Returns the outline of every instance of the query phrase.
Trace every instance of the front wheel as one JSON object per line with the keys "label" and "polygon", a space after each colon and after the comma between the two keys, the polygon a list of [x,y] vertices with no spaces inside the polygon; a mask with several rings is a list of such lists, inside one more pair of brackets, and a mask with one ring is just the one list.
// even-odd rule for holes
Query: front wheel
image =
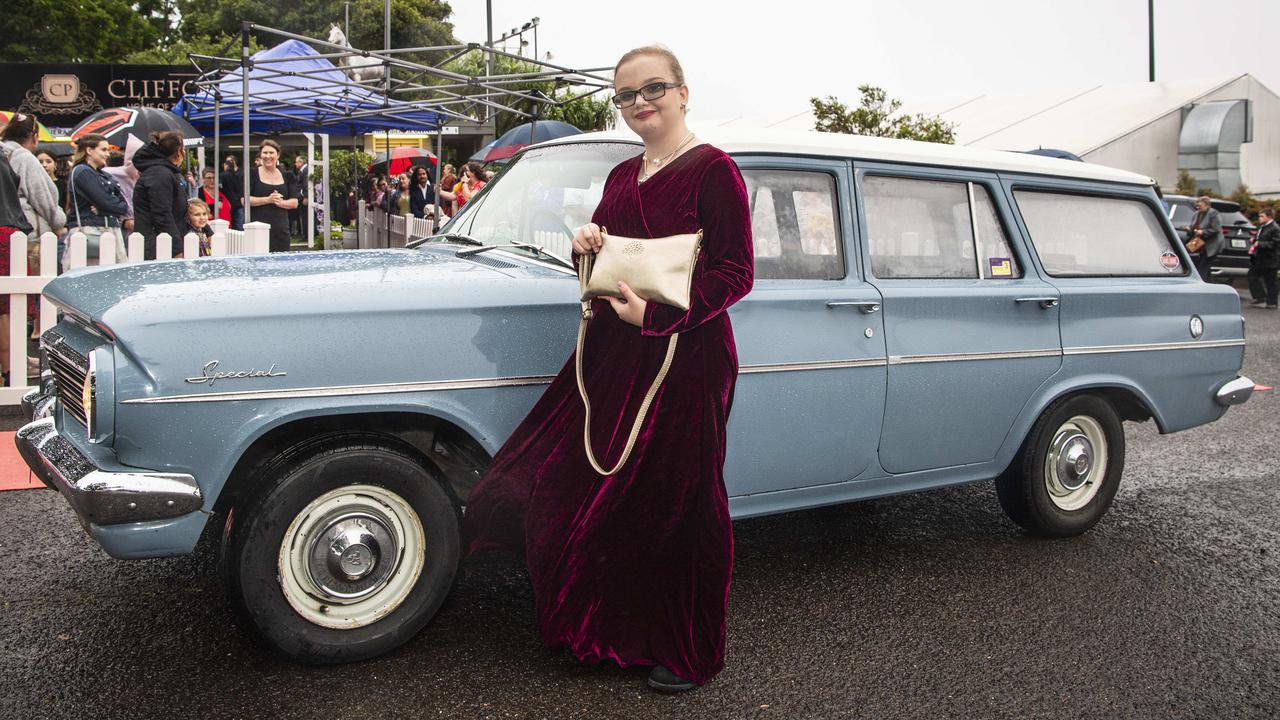
{"label": "front wheel", "polygon": [[416,458],[393,446],[335,438],[309,452],[284,457],[268,466],[258,477],[263,489],[248,506],[233,511],[221,568],[234,605],[268,644],[294,660],[311,663],[339,663],[363,660],[388,652],[413,637],[435,614],[451,586],[460,552],[458,517],[447,494]]}
{"label": "front wheel", "polygon": [[1118,488],[1124,465],[1125,442],[1121,421],[1109,403],[1097,395],[1083,394],[1059,400],[1046,409],[1033,427],[1013,465],[995,481],[1001,507],[1013,521],[1030,532],[1049,537],[1063,537],[1081,534],[1095,525],[1108,510]]}

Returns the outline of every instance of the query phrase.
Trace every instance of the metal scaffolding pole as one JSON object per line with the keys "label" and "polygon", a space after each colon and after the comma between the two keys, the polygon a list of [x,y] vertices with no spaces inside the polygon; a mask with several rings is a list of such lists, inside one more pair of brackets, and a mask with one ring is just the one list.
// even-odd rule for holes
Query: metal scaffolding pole
{"label": "metal scaffolding pole", "polygon": [[242,84],[241,102],[242,108],[242,122],[243,162],[242,167],[243,179],[242,196],[244,200],[244,219],[245,225],[251,221],[251,174],[253,170],[250,153],[250,114],[249,91],[250,47],[250,29],[253,25],[248,22],[243,22],[241,36],[241,62]]}

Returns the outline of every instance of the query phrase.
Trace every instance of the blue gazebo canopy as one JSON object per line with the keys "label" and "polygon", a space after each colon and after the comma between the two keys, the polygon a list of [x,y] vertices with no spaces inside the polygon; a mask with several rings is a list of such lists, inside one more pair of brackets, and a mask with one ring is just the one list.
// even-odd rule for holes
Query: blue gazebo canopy
{"label": "blue gazebo canopy", "polygon": [[[310,132],[326,134],[353,135],[388,130],[435,130],[441,121],[441,116],[412,102],[387,98],[379,90],[352,82],[344,72],[306,43],[290,39],[253,55],[249,75],[249,131],[255,133]],[[184,117],[204,134],[213,134],[215,112],[220,115],[218,129],[219,134],[242,133],[243,81],[241,70],[237,68],[223,74],[199,92],[185,96],[174,108],[174,112]]]}

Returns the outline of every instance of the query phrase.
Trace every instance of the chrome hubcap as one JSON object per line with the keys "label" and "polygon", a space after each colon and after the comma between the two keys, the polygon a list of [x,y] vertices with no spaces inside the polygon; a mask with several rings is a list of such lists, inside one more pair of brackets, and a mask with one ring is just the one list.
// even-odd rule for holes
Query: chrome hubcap
{"label": "chrome hubcap", "polygon": [[1055,445],[1060,445],[1058,451],[1058,473],[1060,482],[1065,489],[1073,491],[1078,489],[1086,483],[1091,465],[1092,447],[1087,437],[1078,433],[1071,435],[1061,435],[1055,439]]}
{"label": "chrome hubcap", "polygon": [[1073,417],[1058,428],[1053,438],[1046,456],[1044,472],[1046,485],[1051,501],[1060,509],[1069,511],[1081,509],[1096,496],[1106,470],[1107,460],[1106,438],[1099,423],[1091,417],[1082,415]]}
{"label": "chrome hubcap", "polygon": [[308,621],[327,628],[350,629],[367,626],[395,611],[411,593],[425,566],[426,534],[419,516],[405,499],[384,487],[357,483],[330,491],[314,499],[294,517],[282,540],[278,558],[280,587],[291,608]]}
{"label": "chrome hubcap", "polygon": [[309,555],[308,571],[314,584],[332,599],[353,600],[376,591],[392,571],[395,558],[398,554],[398,544],[386,520],[371,513],[365,512],[336,517],[314,534]]}

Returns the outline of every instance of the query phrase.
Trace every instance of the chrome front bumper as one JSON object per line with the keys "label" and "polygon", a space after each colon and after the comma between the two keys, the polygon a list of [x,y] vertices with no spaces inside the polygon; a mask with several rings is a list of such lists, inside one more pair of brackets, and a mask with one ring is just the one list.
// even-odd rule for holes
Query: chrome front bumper
{"label": "chrome front bumper", "polygon": [[1255,387],[1255,383],[1247,377],[1239,377],[1221,386],[1216,393],[1215,399],[1219,405],[1228,406],[1245,403],[1251,396]]}
{"label": "chrome front bumper", "polygon": [[88,524],[101,525],[152,521],[178,517],[199,510],[203,502],[202,494],[193,476],[185,474],[102,470],[56,429],[53,417],[30,422],[16,433],[15,440],[18,450],[30,468],[47,486],[60,492],[80,517]]}

